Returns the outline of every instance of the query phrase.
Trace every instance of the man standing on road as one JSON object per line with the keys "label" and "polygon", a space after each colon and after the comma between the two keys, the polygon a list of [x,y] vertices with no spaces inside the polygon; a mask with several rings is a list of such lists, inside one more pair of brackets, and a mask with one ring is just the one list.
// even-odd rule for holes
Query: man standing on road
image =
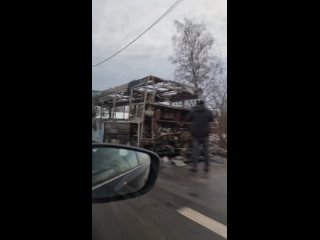
{"label": "man standing on road", "polygon": [[209,162],[208,145],[208,141],[210,129],[210,124],[213,120],[213,115],[211,111],[206,108],[204,101],[201,100],[197,102],[197,106],[195,106],[187,116],[187,121],[191,123],[190,129],[192,137],[192,154],[193,168],[190,170],[196,173],[198,160],[200,154],[199,149],[200,145],[202,145],[205,161],[205,171],[208,172],[209,170]]}

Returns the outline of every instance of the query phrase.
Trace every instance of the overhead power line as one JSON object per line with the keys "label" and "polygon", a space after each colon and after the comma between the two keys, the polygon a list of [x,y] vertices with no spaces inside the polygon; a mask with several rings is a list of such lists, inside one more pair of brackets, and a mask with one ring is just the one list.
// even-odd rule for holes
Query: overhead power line
{"label": "overhead power line", "polygon": [[180,4],[185,0],[178,0],[163,14],[149,27],[139,35],[133,40],[124,47],[109,57],[103,60],[98,63],[93,65],[92,68],[93,68],[107,61],[118,54],[124,50],[132,44],[153,27],[162,19],[172,11]]}

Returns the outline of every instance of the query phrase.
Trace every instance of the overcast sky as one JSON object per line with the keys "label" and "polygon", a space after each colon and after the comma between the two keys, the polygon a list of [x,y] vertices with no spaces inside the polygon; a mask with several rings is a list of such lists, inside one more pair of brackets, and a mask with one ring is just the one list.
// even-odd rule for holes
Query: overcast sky
{"label": "overcast sky", "polygon": [[[97,90],[102,90],[150,75],[153,75],[165,79],[174,80],[174,67],[167,58],[172,54],[173,50],[171,37],[175,33],[174,20],[182,21],[186,17],[205,23],[209,32],[214,36],[218,45],[222,59],[226,62],[227,56],[227,0],[184,0],[181,4],[144,35],[122,52],[108,61],[92,69],[92,89]],[[126,45],[146,29],[168,9],[177,0],[93,0],[92,6],[93,10],[92,33],[92,63],[94,64],[108,57]]]}

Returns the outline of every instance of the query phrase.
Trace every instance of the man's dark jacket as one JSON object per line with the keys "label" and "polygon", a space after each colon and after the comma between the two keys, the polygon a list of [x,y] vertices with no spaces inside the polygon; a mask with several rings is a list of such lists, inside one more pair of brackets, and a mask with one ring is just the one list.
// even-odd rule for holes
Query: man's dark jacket
{"label": "man's dark jacket", "polygon": [[190,130],[193,137],[200,138],[204,138],[209,136],[210,128],[210,124],[208,123],[213,121],[213,115],[211,111],[207,109],[204,105],[196,105],[187,116],[187,117],[186,121],[191,122]]}

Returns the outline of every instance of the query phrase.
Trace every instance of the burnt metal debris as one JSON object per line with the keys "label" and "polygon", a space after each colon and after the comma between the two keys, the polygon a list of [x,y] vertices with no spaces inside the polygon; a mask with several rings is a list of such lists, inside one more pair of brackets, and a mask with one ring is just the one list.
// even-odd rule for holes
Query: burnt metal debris
{"label": "burnt metal debris", "polygon": [[99,118],[103,118],[104,124],[104,136],[103,141],[106,142],[135,145],[155,151],[160,155],[176,155],[185,156],[191,152],[191,135],[188,128],[189,123],[185,121],[186,116],[190,110],[190,106],[187,107],[186,102],[194,100],[199,98],[201,94],[201,89],[172,81],[166,80],[153,76],[147,76],[147,77],[137,80],[103,91],[92,97],[93,103],[93,118],[97,118],[97,107],[101,109]]}

